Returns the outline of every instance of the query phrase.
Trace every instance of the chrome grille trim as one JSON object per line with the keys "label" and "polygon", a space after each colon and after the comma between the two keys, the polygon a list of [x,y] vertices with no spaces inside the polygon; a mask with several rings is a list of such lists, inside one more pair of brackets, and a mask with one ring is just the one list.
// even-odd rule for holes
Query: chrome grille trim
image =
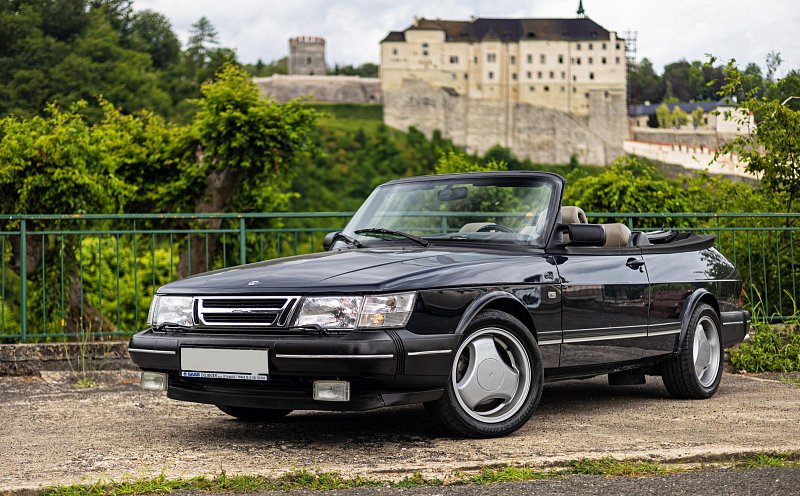
{"label": "chrome grille trim", "polygon": [[[296,296],[204,296],[195,298],[197,316],[200,325],[210,327],[286,327],[295,311],[300,297]],[[263,320],[259,319],[258,316],[263,316]]]}

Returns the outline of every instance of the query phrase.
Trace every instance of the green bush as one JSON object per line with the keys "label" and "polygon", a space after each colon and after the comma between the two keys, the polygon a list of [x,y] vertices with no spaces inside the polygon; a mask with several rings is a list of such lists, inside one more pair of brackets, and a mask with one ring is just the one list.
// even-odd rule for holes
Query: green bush
{"label": "green bush", "polygon": [[736,370],[748,372],[800,372],[800,325],[771,326],[763,323],[754,323],[754,332],[751,340],[742,344],[740,348],[731,352],[731,363]]}

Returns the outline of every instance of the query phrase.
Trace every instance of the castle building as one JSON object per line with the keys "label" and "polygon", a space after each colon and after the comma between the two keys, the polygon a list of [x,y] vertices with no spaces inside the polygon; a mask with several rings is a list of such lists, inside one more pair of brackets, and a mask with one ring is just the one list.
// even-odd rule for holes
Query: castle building
{"label": "castle building", "polygon": [[309,76],[320,75],[325,75],[327,71],[325,60],[325,38],[314,36],[298,36],[290,38],[289,43],[288,70],[288,75],[305,75]]}
{"label": "castle building", "polygon": [[413,125],[429,134],[435,128],[469,150],[481,153],[496,144],[512,148],[518,155],[549,163],[567,162],[573,154],[584,163],[606,164],[622,152],[622,141],[627,137],[626,96],[626,61],[624,40],[584,15],[580,7],[578,17],[571,19],[537,19],[475,18],[463,20],[415,19],[414,23],[403,31],[391,31],[381,42],[381,84],[385,103],[384,114],[387,125],[403,129]]}
{"label": "castle building", "polygon": [[624,41],[589,18],[561,19],[497,19],[475,18],[468,21],[454,21],[418,19],[407,30],[390,32],[381,42],[381,77],[384,89],[400,88],[404,79],[421,79],[438,88],[447,87],[461,95],[499,101],[521,102],[577,114],[588,114],[589,91],[607,91],[624,92],[626,88],[626,65]]}

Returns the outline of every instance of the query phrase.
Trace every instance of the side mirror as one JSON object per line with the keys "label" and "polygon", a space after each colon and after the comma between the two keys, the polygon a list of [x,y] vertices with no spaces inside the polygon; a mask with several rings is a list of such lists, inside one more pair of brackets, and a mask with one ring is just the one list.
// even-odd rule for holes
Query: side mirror
{"label": "side mirror", "polygon": [[596,224],[568,224],[566,225],[561,225],[562,231],[568,233],[569,237],[568,246],[590,246],[597,247],[604,246],[606,239],[605,231],[602,225]]}
{"label": "side mirror", "polygon": [[339,233],[340,232],[330,232],[325,235],[322,245],[323,245],[323,249],[326,251],[330,250],[331,247],[336,240],[336,238]]}

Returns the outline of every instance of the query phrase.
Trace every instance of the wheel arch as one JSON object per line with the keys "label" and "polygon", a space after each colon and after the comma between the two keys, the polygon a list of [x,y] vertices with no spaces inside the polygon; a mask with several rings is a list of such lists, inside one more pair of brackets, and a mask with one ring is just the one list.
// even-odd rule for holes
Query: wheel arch
{"label": "wheel arch", "polygon": [[717,315],[718,322],[721,323],[719,303],[714,295],[705,289],[698,289],[689,296],[681,312],[681,332],[673,354],[679,354],[683,343],[686,338],[688,331],[689,322],[697,306],[701,304],[706,304],[712,307]]}
{"label": "wheel arch", "polygon": [[477,297],[466,309],[456,329],[455,333],[461,335],[473,319],[482,311],[490,309],[502,311],[513,316],[522,322],[530,331],[538,343],[538,337],[533,319],[522,302],[510,293],[502,291],[493,291]]}

